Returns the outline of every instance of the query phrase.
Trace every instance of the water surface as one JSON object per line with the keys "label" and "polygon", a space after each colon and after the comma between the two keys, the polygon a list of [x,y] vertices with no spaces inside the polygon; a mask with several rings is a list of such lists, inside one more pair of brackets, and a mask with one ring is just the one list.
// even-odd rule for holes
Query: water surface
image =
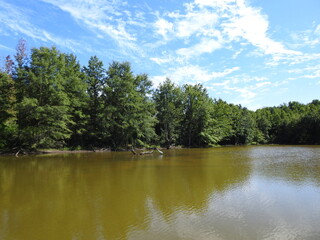
{"label": "water surface", "polygon": [[298,146],[261,146],[257,147],[230,147],[210,149],[186,149],[165,151],[164,156],[158,154],[139,156],[133,156],[130,152],[114,153],[91,153],[27,156],[17,158],[13,157],[0,157],[0,239],[8,240],[69,239],[75,240],[106,239],[320,239],[320,147]]}

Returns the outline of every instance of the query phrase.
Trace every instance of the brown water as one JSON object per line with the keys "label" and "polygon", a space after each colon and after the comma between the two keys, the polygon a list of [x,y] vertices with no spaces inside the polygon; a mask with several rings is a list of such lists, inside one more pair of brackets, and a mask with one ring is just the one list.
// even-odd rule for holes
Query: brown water
{"label": "brown water", "polygon": [[264,146],[262,147],[230,147],[211,149],[190,149],[165,151],[164,156],[156,154],[137,157],[129,153],[94,153],[13,157],[0,157],[0,240],[44,240],[57,239],[61,240],[146,239],[303,239],[320,239],[320,147],[294,147]]}

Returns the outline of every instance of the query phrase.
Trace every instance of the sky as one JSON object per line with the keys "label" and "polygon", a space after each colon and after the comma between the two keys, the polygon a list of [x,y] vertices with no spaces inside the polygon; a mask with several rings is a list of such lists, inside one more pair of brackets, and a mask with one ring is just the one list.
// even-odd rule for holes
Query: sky
{"label": "sky", "polygon": [[76,54],[81,65],[86,65],[91,56],[95,55],[104,62],[106,69],[112,61],[130,61],[134,74],[147,73],[156,88],[168,77],[177,85],[201,83],[207,89],[210,97],[224,100],[230,103],[239,104],[252,110],[264,107],[277,106],[294,100],[305,104],[320,98],[320,0],[160,0],[126,0],[0,0],[0,55],[2,66],[6,55],[15,55],[15,48],[20,38],[25,39],[29,48],[45,46],[50,47],[55,46],[62,52]]}

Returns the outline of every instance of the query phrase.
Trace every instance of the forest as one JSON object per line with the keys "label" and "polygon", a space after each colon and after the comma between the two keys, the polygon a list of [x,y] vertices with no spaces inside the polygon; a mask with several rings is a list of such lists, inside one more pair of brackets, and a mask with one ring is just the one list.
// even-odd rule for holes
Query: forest
{"label": "forest", "polygon": [[53,148],[84,149],[103,148],[115,150],[143,147],[148,148],[158,146],[170,148],[175,146],[192,147],[202,147],[224,145],[255,144],[320,144],[320,100],[314,100],[308,105],[293,101],[276,107],[267,107],[253,111],[239,105],[229,104],[223,100],[210,98],[207,91],[201,84],[177,86],[168,78],[155,89],[147,74],[133,74],[130,63],[114,61],[107,66],[95,55],[89,59],[87,66],[81,66],[75,55],[63,53],[55,47],[32,48],[29,54],[26,45],[26,41],[22,39],[18,43],[14,57],[8,55],[0,72],[0,152],[21,149],[32,150],[44,148]]}

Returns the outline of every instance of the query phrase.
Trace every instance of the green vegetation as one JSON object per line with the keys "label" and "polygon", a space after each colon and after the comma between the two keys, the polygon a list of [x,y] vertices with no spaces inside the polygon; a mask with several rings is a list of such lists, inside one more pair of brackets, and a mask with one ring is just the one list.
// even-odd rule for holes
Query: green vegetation
{"label": "green vegetation", "polygon": [[21,40],[18,45],[14,61],[7,55],[4,68],[0,72],[0,150],[18,149],[61,148],[65,147],[77,149],[97,147],[114,149],[158,145],[167,147],[180,145],[190,147],[211,146],[220,144],[256,144],[260,143],[293,144],[320,144],[320,100],[315,100],[307,105],[293,102],[276,107],[263,108],[254,112],[242,107],[209,97],[206,89],[201,84],[177,86],[168,79],[153,91],[151,82],[146,74],[134,75],[128,62],[112,62],[106,70],[102,61],[95,56],[91,57],[87,66],[81,67],[75,55],[62,53],[55,48],[42,47],[33,49],[28,56],[25,41]]}

